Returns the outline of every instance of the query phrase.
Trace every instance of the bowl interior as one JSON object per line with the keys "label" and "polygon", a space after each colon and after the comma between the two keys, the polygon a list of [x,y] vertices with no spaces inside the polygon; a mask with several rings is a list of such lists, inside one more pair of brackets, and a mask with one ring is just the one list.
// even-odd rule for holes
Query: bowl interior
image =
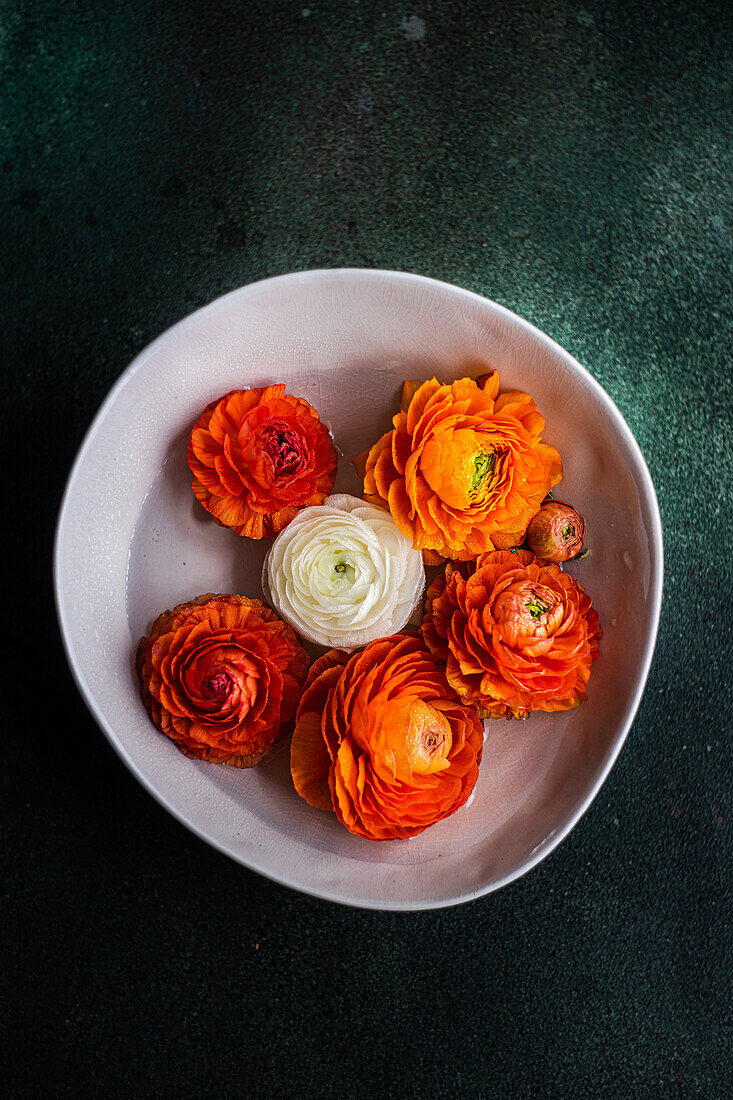
{"label": "bowl interior", "polygon": [[[330,270],[279,277],[235,291],[176,325],[142,353],[113,388],[86,437],[69,480],[56,536],[56,585],[60,622],[72,669],[94,715],[132,771],[171,812],[206,840],[243,863],[281,882],[335,900],[371,907],[420,908],[454,903],[486,892],[525,872],[556,845],[588,805],[614,761],[637,707],[653,650],[661,596],[661,540],[658,508],[646,466],[631,433],[608,396],[569,355],[527,323],[477,295],[416,276],[361,270]],[[352,836],[329,814],[311,809],[296,795],[289,777],[287,745],[281,746],[249,772],[187,760],[154,729],[140,701],[133,665],[134,646],[160,611],[207,591],[261,595],[259,576],[267,545],[239,538],[215,525],[193,498],[184,450],[189,430],[206,404],[228,390],[284,381],[289,392],[308,398],[332,430],[341,454],[336,492],[361,492],[350,460],[390,427],[404,379],[473,377],[490,367],[499,369],[502,388],[530,391],[546,419],[545,440],[559,449],[566,473],[555,493],[575,504],[587,520],[589,557],[568,567],[591,594],[603,625],[602,657],[594,666],[587,702],[577,711],[488,724],[480,779],[468,805],[451,818],[409,841],[374,844]]]}

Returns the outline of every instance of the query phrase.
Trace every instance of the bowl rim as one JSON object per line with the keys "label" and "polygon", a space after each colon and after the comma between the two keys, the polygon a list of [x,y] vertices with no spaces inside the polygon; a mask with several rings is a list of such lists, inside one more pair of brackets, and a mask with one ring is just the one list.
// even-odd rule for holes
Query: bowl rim
{"label": "bowl rim", "polygon": [[[661,514],[654,484],[644,454],[618,406],[597,380],[573,355],[532,323],[492,299],[459,286],[421,274],[380,268],[333,266],[288,272],[247,283],[219,296],[170,325],[136,355],[113,384],[97,410],[78,447],[68,475],[58,511],[53,543],[52,567],[55,608],[64,650],[72,677],[90,713],[121,760],[152,797],[182,825],[216,850],[269,880],[309,896],[360,909],[411,912],[452,907],[493,893],[528,873],[554,851],[581,819],[603,786],[627,738],[645,690],[657,640],[661,612],[664,571],[664,550]],[[230,849],[197,826],[161,794],[133,761],[116,732],[99,709],[71,642],[64,598],[62,544],[66,515],[75,487],[76,478],[106,414],[120,392],[144,366],[156,349],[173,331],[205,313],[219,309],[223,302],[255,286],[286,281],[304,281],[325,276],[358,279],[366,276],[407,282],[448,292],[487,305],[568,364],[616,424],[637,461],[641,479],[640,496],[649,511],[650,571],[648,604],[653,613],[639,666],[640,671],[624,722],[613,743],[606,762],[573,813],[518,866],[498,880],[482,888],[452,897],[418,903],[393,901],[352,899],[328,890],[309,887],[288,876],[280,875]]]}

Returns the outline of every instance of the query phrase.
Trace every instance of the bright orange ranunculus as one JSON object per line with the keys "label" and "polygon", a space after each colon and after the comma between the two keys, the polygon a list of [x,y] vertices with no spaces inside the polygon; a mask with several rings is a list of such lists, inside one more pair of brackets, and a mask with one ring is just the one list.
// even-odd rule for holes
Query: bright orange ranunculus
{"label": "bright orange ranunculus", "polygon": [[462,705],[448,684],[438,663],[416,634],[402,633],[373,642],[353,655],[333,650],[313,663],[298,710],[291,749],[291,769],[296,790],[312,806],[333,811],[349,831],[368,840],[407,839],[456,811],[466,802],[476,782],[483,744],[483,725],[474,708]]}
{"label": "bright orange ranunculus", "polygon": [[142,699],[156,727],[169,737],[187,757],[244,768],[255,765],[284,733],[294,714],[310,661],[292,629],[261,601],[236,595],[207,594],[162,613],[154,622],[149,637],[143,637],[136,652]]}
{"label": "bright orange ranunculus", "polygon": [[473,704],[492,717],[527,717],[530,711],[556,711],[574,708],[584,700],[592,662],[600,655],[598,642],[602,636],[598,616],[582,586],[555,564],[544,562],[525,550],[488,552],[467,570],[448,566],[428,590],[421,632],[431,651],[446,662],[446,678],[464,702]]}
{"label": "bright orange ranunculus", "polygon": [[264,388],[232,391],[209,405],[199,419],[190,436],[187,455],[193,477],[192,492],[220,525],[231,529],[237,534],[257,539],[278,534],[302,507],[322,504],[334,485],[337,463],[337,453],[330,435],[314,408],[305,400],[285,393],[285,385],[272,385]]}
{"label": "bright orange ranunculus", "polygon": [[545,422],[531,396],[514,390],[497,397],[499,382],[495,371],[476,382],[466,377],[444,386],[434,378],[421,384],[405,382],[401,412],[393,418],[393,427],[367,452],[364,479],[365,500],[389,508],[399,529],[413,540],[414,548],[455,560],[473,560],[481,553],[497,548],[507,548],[521,542],[527,527],[547,493],[562,477],[562,463],[556,450],[540,441]]}

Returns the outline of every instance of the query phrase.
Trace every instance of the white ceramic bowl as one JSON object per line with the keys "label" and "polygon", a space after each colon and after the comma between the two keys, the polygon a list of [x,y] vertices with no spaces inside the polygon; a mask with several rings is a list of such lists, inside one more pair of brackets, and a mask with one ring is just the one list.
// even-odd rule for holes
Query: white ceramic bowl
{"label": "white ceramic bowl", "polygon": [[[415,275],[356,268],[302,272],[256,283],[226,295],[174,326],[140,354],[119,379],[96,416],[72,468],[60,513],[55,548],[55,586],[60,625],[72,671],[90,710],[123,760],[146,788],[178,819],[219,850],[280,883],[329,899],[362,907],[406,910],[446,906],[488,893],[530,870],[566,836],[597,793],[619,752],[640,701],[652,656],[661,602],[663,550],[658,504],[644,458],[617,407],[581,365],[536,328],[491,301],[461,289]],[[184,448],[191,427],[207,403],[230,389],[280,382],[312,403],[332,429],[341,453],[336,492],[360,492],[349,461],[389,428],[403,379],[475,375],[488,366],[499,369],[502,389],[521,388],[532,394],[546,418],[545,440],[560,450],[566,473],[556,493],[575,504],[586,519],[591,556],[569,567],[595,600],[605,634],[584,705],[576,711],[489,724],[480,778],[467,807],[410,841],[374,843],[350,835],[332,815],[311,808],[297,796],[290,781],[287,743],[248,772],[189,760],[152,726],[139,698],[132,654],[158,612],[209,590],[258,596],[266,540],[255,544],[216,526],[192,495]]]}

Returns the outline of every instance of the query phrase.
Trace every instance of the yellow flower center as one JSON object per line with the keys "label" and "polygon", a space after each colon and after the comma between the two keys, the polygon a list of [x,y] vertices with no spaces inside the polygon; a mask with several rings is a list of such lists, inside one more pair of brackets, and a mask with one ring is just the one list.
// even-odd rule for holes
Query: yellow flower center
{"label": "yellow flower center", "polygon": [[455,431],[438,433],[427,441],[423,449],[420,465],[421,470],[430,487],[446,505],[461,510],[483,502],[494,485],[496,476],[496,453],[493,438],[487,433],[468,428],[462,428]]}

